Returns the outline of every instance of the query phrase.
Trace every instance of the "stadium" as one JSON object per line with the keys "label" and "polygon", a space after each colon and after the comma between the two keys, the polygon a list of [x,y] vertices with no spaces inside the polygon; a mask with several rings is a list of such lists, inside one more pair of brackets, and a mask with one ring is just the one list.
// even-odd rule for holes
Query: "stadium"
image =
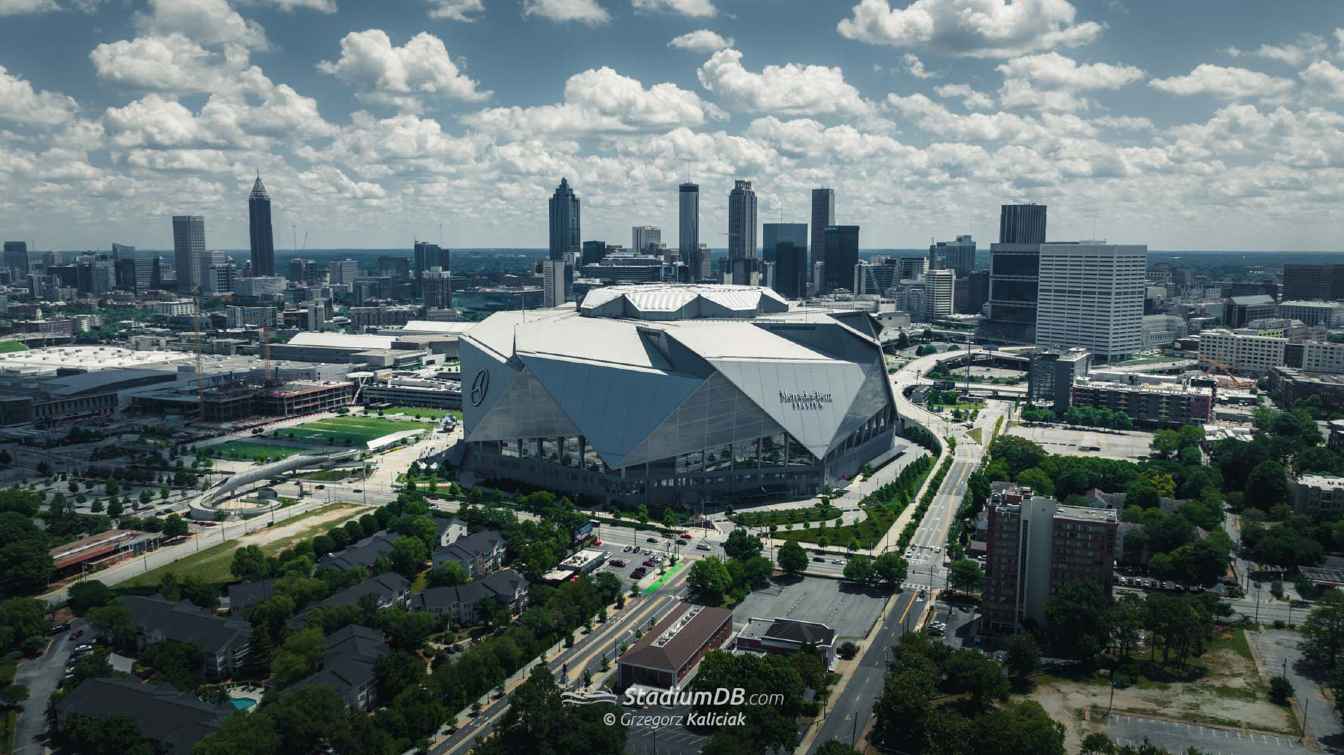
{"label": "stadium", "polygon": [[507,480],[601,501],[695,504],[807,496],[897,453],[897,414],[877,337],[880,326],[868,313],[795,311],[773,291],[758,287],[656,284],[608,287],[591,291],[580,304],[537,311],[497,312],[473,328],[461,341],[465,438],[463,470],[480,480]]}

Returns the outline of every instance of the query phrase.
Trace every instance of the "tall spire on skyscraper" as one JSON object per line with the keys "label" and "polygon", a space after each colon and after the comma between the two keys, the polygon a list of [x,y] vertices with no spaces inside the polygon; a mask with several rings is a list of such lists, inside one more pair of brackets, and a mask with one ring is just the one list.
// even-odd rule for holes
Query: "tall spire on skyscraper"
{"label": "tall spire on skyscraper", "polygon": [[258,172],[248,200],[251,261],[253,276],[274,276],[274,254],[271,212],[271,200]]}

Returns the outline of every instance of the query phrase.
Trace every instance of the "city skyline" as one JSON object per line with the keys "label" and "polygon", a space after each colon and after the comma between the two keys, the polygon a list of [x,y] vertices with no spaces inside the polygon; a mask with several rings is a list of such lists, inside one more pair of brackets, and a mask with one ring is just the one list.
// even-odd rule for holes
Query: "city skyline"
{"label": "city skyline", "polygon": [[[587,203],[588,238],[620,239],[635,222],[677,229],[676,184],[689,179],[717,198],[739,178],[754,182],[762,220],[807,223],[811,188],[835,187],[843,221],[861,225],[869,248],[915,248],[962,233],[993,240],[999,204],[1037,202],[1055,207],[1052,238],[1145,242],[1152,249],[1334,250],[1344,172],[1344,8],[1304,4],[1268,19],[1248,5],[1049,2],[1030,15],[984,0],[876,0],[791,7],[773,14],[718,3],[526,2],[522,7],[434,1],[402,14],[333,1],[229,3],[225,0],[156,0],[129,4],[47,2],[0,4],[0,89],[12,105],[0,118],[0,172],[15,199],[0,211],[0,236],[30,240],[34,249],[104,248],[115,238],[145,249],[169,249],[171,215],[205,215],[218,249],[248,249],[247,214],[239,200],[260,170],[273,197],[282,252],[307,233],[312,248],[400,248],[445,229],[438,242],[454,248],[542,248],[548,231],[535,208],[564,175]],[[727,207],[717,200],[701,208],[699,240],[723,249]],[[957,27],[955,10],[980,9],[980,26]],[[1165,29],[1202,30],[1176,44]],[[526,60],[562,61],[539,69]]]}

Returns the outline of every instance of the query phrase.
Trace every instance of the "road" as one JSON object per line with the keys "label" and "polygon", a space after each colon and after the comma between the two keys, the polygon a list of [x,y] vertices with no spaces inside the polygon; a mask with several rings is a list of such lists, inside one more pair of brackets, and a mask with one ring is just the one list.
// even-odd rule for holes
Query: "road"
{"label": "road", "polygon": [[[596,624],[593,632],[579,638],[573,647],[548,657],[547,665],[561,683],[570,686],[580,685],[583,668],[599,668],[603,654],[613,659],[621,641],[629,639],[638,627],[648,628],[680,602],[685,593],[684,581],[687,571],[683,570],[654,595],[636,599],[628,599],[624,610],[612,613],[606,624]],[[488,735],[508,709],[507,697],[485,703],[479,715],[462,723],[456,732],[431,746],[430,755],[453,755],[468,752],[477,739]],[[536,661],[506,681],[505,691],[509,692],[525,681]]]}
{"label": "road", "polygon": [[16,672],[15,683],[27,687],[29,695],[23,704],[16,723],[15,755],[26,753],[41,754],[44,750],[43,740],[47,729],[46,713],[48,702],[62,680],[65,666],[74,648],[81,641],[72,639],[72,633],[88,629],[83,620],[76,620],[69,631],[61,633],[55,637],[42,656],[21,662]]}
{"label": "road", "polygon": [[854,745],[865,729],[877,700],[881,695],[892,649],[904,633],[915,629],[913,624],[924,609],[926,599],[921,599],[915,591],[905,591],[895,597],[896,603],[874,635],[874,639],[863,649],[857,665],[847,684],[832,697],[831,707],[824,712],[821,729],[809,752],[815,753],[827,741],[834,739]]}

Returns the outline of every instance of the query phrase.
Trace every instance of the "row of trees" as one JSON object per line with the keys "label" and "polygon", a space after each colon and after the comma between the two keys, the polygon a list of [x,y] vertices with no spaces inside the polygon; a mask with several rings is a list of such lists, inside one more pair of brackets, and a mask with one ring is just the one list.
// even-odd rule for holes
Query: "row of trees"
{"label": "row of trees", "polygon": [[1044,637],[1053,655],[1095,665],[1108,651],[1117,663],[1128,663],[1138,646],[1142,631],[1149,635],[1150,661],[1156,662],[1160,650],[1164,666],[1174,661],[1183,668],[1190,658],[1200,656],[1213,636],[1217,620],[1230,615],[1230,609],[1210,593],[1190,594],[1150,594],[1144,599],[1129,594],[1111,604],[1100,585],[1089,582],[1076,582],[1060,588],[1046,603]]}
{"label": "row of trees", "polygon": [[[687,583],[695,600],[706,605],[734,604],[741,601],[749,592],[768,586],[774,565],[762,554],[764,546],[760,538],[749,534],[745,528],[737,528],[731,532],[723,547],[727,560],[712,556],[697,560],[691,567],[687,577]],[[790,563],[796,563],[793,554],[791,550]]]}
{"label": "row of trees", "polygon": [[1074,406],[1062,412],[1035,406],[1025,406],[1022,411],[1022,419],[1031,422],[1049,422],[1062,421],[1069,424],[1123,430],[1133,429],[1134,425],[1132,418],[1125,412],[1101,407],[1090,407]]}

